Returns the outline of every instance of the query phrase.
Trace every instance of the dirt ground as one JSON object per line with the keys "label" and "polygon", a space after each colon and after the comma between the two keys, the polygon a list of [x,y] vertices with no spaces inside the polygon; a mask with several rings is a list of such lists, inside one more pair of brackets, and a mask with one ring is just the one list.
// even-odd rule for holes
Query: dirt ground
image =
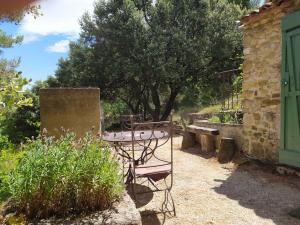
{"label": "dirt ground", "polygon": [[[180,225],[187,224],[199,224],[210,225],[214,224],[227,225],[241,225],[245,224],[258,225],[267,225],[271,224],[286,225],[294,224],[300,225],[300,220],[294,218],[288,215],[289,211],[300,206],[300,178],[291,176],[284,176],[276,174],[273,168],[255,163],[245,163],[239,166],[233,163],[227,164],[219,164],[214,156],[200,152],[199,147],[192,148],[184,151],[180,150],[181,140],[181,136],[174,139],[174,183],[172,191],[172,195],[175,203],[176,212],[176,216],[167,216],[159,212],[159,207],[163,201],[161,192],[153,195],[146,195],[137,198],[137,206],[141,213],[144,225],[171,224],[176,224]],[[159,149],[160,154],[166,154],[166,147]]]}

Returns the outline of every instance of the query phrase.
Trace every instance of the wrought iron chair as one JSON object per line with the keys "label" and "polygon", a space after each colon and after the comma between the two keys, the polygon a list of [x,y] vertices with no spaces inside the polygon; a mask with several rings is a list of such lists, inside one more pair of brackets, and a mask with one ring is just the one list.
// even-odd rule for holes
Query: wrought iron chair
{"label": "wrought iron chair", "polygon": [[[137,194],[143,194],[149,192],[155,192],[164,191],[164,201],[162,205],[162,211],[176,214],[174,202],[170,192],[173,185],[173,126],[172,117],[170,117],[170,121],[138,123],[133,121],[133,117],[131,117],[131,153],[132,161],[129,166],[126,183],[131,185],[132,192],[135,199]],[[137,192],[135,187],[138,182],[144,180],[143,184],[147,181],[149,187],[148,191]],[[158,154],[158,148],[163,146],[168,149],[169,153],[167,157],[168,159],[164,158]],[[163,181],[164,187],[160,187],[156,184],[160,181]],[[134,151],[137,147],[142,149],[142,151]],[[166,146],[168,142],[171,146]],[[168,182],[166,178],[170,178]]]}

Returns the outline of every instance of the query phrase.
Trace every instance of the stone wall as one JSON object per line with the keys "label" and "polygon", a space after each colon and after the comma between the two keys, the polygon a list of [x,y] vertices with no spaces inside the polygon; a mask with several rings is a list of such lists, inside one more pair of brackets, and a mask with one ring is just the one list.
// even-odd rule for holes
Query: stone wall
{"label": "stone wall", "polygon": [[[224,137],[233,138],[237,147],[238,150],[242,150],[244,149],[243,144],[244,143],[243,136],[243,125],[237,124],[217,123],[209,122],[205,120],[199,120],[194,122],[194,124],[198,126],[211,128],[218,129],[220,133],[219,138]],[[217,141],[217,145],[218,145],[220,141],[218,139]]]}
{"label": "stone wall", "polygon": [[270,8],[261,11],[258,15],[253,14],[243,20],[244,28],[244,80],[243,84],[244,138],[245,141],[244,146],[245,150],[251,155],[262,160],[278,161],[278,157],[280,137],[280,99],[281,77],[281,19],[286,15],[300,8],[300,1],[287,0],[278,5],[273,4]]}
{"label": "stone wall", "polygon": [[49,89],[40,89],[40,102],[41,124],[41,128],[47,130],[47,135],[52,136],[59,137],[63,132],[62,128],[76,133],[77,137],[82,137],[86,132],[91,131],[95,134],[100,133],[100,90],[96,88],[49,88]]}

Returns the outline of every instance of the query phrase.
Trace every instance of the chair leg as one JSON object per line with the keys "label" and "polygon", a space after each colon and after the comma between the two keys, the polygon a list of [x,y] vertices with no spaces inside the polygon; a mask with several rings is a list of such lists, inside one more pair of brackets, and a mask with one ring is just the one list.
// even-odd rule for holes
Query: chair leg
{"label": "chair leg", "polygon": [[131,167],[129,164],[129,169],[127,173],[127,178],[125,184],[127,185],[131,183],[132,183],[132,182],[134,179],[133,175],[131,171]]}
{"label": "chair leg", "polygon": [[164,192],[164,200],[162,204],[162,210],[161,208],[162,213],[169,213],[172,217],[172,212],[174,217],[175,215],[176,217],[176,213],[175,204],[173,198],[169,189],[166,189]]}
{"label": "chair leg", "polygon": [[122,164],[123,178],[123,184],[125,181],[125,175],[126,177],[125,170],[125,161],[123,157],[122,158]]}
{"label": "chair leg", "polygon": [[136,191],[135,182],[132,182],[131,184],[133,197],[135,202],[137,201],[136,195]]}
{"label": "chair leg", "polygon": [[159,191],[159,189],[152,180],[148,177],[149,178],[147,178],[150,184],[158,191]]}
{"label": "chair leg", "polygon": [[[174,216],[176,216],[176,212],[174,200],[171,193],[171,188],[173,187],[168,187],[168,185],[166,181],[166,179],[164,179],[165,184],[167,188],[165,189],[164,194],[164,200],[162,204],[162,212],[165,213],[169,213],[171,216],[173,211]],[[169,205],[172,208],[170,209],[169,210]]]}

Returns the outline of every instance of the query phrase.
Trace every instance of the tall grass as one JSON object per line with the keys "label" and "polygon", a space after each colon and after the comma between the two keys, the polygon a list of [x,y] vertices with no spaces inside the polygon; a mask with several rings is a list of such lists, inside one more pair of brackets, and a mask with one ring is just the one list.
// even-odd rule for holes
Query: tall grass
{"label": "tall grass", "polygon": [[25,147],[25,154],[14,171],[9,175],[8,184],[12,201],[16,209],[31,218],[43,218],[51,216],[63,216],[70,213],[79,213],[105,209],[117,198],[123,190],[123,186],[118,163],[116,159],[112,156],[110,149],[102,143],[89,135],[77,141],[74,134],[67,134],[58,140],[50,138],[41,137],[28,143]]}

